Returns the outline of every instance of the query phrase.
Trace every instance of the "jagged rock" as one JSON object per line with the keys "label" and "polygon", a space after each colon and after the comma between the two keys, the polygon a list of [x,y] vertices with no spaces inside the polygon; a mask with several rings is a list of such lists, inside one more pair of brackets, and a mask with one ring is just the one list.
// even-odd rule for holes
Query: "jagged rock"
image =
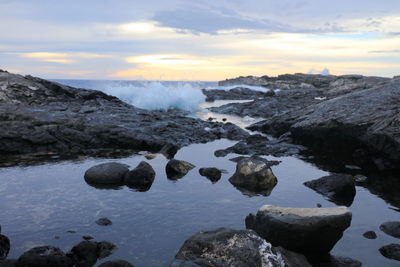
{"label": "jagged rock", "polygon": [[395,260],[400,261],[400,244],[391,244],[384,246],[379,249],[380,252],[384,257]]}
{"label": "jagged rock", "polygon": [[328,208],[285,208],[266,205],[260,208],[256,215],[250,214],[246,218],[246,228],[254,230],[262,237],[275,246],[281,246],[287,249],[306,254],[313,253],[319,253],[321,254],[328,253],[342,236],[344,230],[350,226],[352,214],[346,207]]}
{"label": "jagged rock", "polygon": [[78,266],[92,266],[96,263],[98,259],[101,259],[109,256],[116,247],[115,245],[109,242],[105,241],[100,242],[88,241],[82,241],[71,249],[70,256]]}
{"label": "jagged rock", "polygon": [[330,200],[336,204],[350,206],[354,199],[356,192],[355,188],[355,184],[353,176],[345,174],[332,174],[334,175],[325,176],[315,180],[305,182],[304,185],[312,189],[325,196]]}
{"label": "jagged rock", "polygon": [[212,183],[216,183],[221,177],[221,170],[217,168],[200,168],[199,171],[200,175],[207,177]]}
{"label": "jagged rock", "polygon": [[100,267],[134,267],[134,265],[124,260],[115,260],[111,261],[108,261],[103,263],[98,266]]}
{"label": "jagged rock", "polygon": [[244,189],[244,190],[268,196],[277,183],[277,179],[272,171],[264,161],[259,160],[255,158],[245,158],[237,163],[236,170],[233,176],[229,179],[230,183],[239,189]]}
{"label": "jagged rock", "polygon": [[122,184],[124,176],[129,170],[127,165],[114,162],[105,163],[94,166],[90,168],[86,171],[84,176],[85,180],[88,184],[110,184],[115,185]]}
{"label": "jagged rock", "polygon": [[386,222],[382,224],[381,224],[379,228],[385,233],[391,236],[398,238],[400,238],[400,222],[398,221],[388,221],[390,222]]}
{"label": "jagged rock", "polygon": [[[10,250],[10,241],[8,237],[4,235],[0,234],[0,257],[0,261],[6,259],[7,256]],[[1,233],[1,227],[0,229],[0,233]]]}
{"label": "jagged rock", "polygon": [[112,225],[112,221],[110,219],[103,217],[105,218],[98,218],[100,219],[96,220],[96,224],[103,226],[105,226]]}
{"label": "jagged rock", "polygon": [[373,231],[368,231],[364,233],[363,236],[368,239],[376,239],[377,237],[376,233]]}
{"label": "jagged rock", "polygon": [[167,163],[166,168],[166,172],[168,179],[179,179],[186,175],[189,171],[195,167],[194,165],[188,162],[180,160],[172,159]]}
{"label": "jagged rock", "polygon": [[155,172],[151,165],[148,163],[143,161],[139,163],[139,164],[136,168],[130,171],[125,174],[124,183],[129,187],[143,192],[149,190],[154,180],[155,176]]}
{"label": "jagged rock", "polygon": [[193,266],[221,267],[236,266],[252,266],[256,267],[267,266],[275,267],[280,266],[305,266],[303,267],[311,266],[303,255],[288,251],[282,248],[274,248],[267,242],[258,236],[251,230],[235,230],[227,228],[221,228],[211,231],[202,231],[187,239],[175,257],[175,259],[170,266],[172,267]]}
{"label": "jagged rock", "polygon": [[19,267],[70,267],[74,266],[73,260],[69,257],[62,251],[58,248],[50,246],[44,246],[40,247],[36,247],[29,250],[21,255],[18,259],[16,266]]}
{"label": "jagged rock", "polygon": [[202,89],[203,94],[207,96],[206,101],[208,102],[212,102],[216,100],[245,100],[261,98],[275,95],[274,91],[270,90],[269,91],[266,87],[265,91],[258,91],[243,87],[237,87],[229,90],[213,89]]}

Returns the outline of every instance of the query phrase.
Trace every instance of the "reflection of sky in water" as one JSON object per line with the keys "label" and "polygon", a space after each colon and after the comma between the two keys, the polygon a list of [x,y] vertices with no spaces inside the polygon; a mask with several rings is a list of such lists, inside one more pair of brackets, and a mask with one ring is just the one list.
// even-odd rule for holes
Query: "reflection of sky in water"
{"label": "reflection of sky in water", "polygon": [[[67,162],[28,167],[16,167],[0,169],[0,222],[4,232],[12,241],[11,257],[17,257],[25,250],[34,246],[45,244],[58,246],[66,251],[81,240],[82,235],[93,235],[97,241],[106,240],[116,243],[119,249],[107,259],[119,258],[129,260],[137,266],[167,266],[186,238],[198,231],[220,227],[244,228],[244,219],[250,212],[254,212],[263,204],[298,207],[315,207],[317,202],[326,207],[336,206],[302,184],[304,181],[317,178],[326,174],[307,163],[293,157],[281,158],[281,164],[272,168],[278,179],[278,183],[269,197],[247,197],[234,188],[228,181],[235,168],[235,164],[227,159],[237,156],[233,154],[223,158],[216,158],[213,154],[215,150],[225,148],[235,143],[227,140],[220,140],[207,144],[199,144],[186,147],[179,151],[175,158],[186,160],[198,166],[181,179],[176,181],[167,180],[165,173],[166,159],[159,154],[156,159],[149,161],[156,171],[156,178],[150,190],[146,192],[135,192],[125,187],[120,190],[100,190],[87,185],[82,176],[90,166],[113,160],[93,159],[77,162]],[[351,209],[353,213],[352,227],[346,231],[344,237],[334,249],[334,254],[353,257],[363,261],[365,266],[391,266],[392,262],[379,255],[378,248],[383,245],[395,242],[394,238],[385,235],[379,231],[378,227],[383,221],[400,219],[395,211],[388,209],[388,205],[362,188],[358,188],[356,197]],[[219,182],[213,184],[197,172],[200,167],[216,167],[227,170]],[[115,160],[135,167],[141,160],[145,160],[143,156],[134,156]],[[113,222],[112,226],[104,227],[96,225],[95,221],[101,217],[109,217]],[[362,233],[368,230],[375,230],[378,234],[378,240],[368,240],[362,237]],[[66,233],[73,229],[78,233]]]}

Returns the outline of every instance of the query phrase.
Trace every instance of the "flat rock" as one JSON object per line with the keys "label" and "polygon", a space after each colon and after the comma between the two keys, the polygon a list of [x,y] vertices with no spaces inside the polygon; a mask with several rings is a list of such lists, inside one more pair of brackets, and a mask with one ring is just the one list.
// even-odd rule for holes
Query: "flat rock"
{"label": "flat rock", "polygon": [[179,179],[186,175],[189,171],[195,167],[194,165],[188,162],[181,160],[172,159],[167,163],[166,168],[166,172],[168,179],[173,179],[171,180]]}
{"label": "flat rock", "polygon": [[207,177],[212,183],[215,183],[220,180],[222,173],[220,169],[216,168],[200,168],[199,171],[200,175]]}
{"label": "flat rock", "polygon": [[36,247],[29,250],[22,254],[18,259],[16,266],[19,267],[39,267],[37,266],[46,267],[70,267],[74,266],[73,260],[69,257],[62,251],[58,248],[50,246],[42,246],[40,247]]}
{"label": "flat rock", "polygon": [[151,165],[148,163],[143,161],[139,163],[139,164],[136,168],[126,173],[124,179],[124,184],[131,188],[132,188],[138,191],[144,192],[149,190],[154,180],[155,176],[155,172]]}
{"label": "flat rock", "polygon": [[382,224],[381,224],[379,228],[385,233],[391,236],[398,238],[400,238],[400,222],[398,221],[388,221],[390,222],[386,222]]}
{"label": "flat rock", "polygon": [[325,176],[318,179],[305,182],[304,185],[310,188],[327,197],[328,199],[337,204],[340,205],[350,206],[354,199],[356,192],[355,188],[355,184],[353,176],[345,174],[332,174],[334,175]]}
{"label": "flat rock", "polygon": [[85,180],[88,184],[113,184],[117,185],[122,184],[125,175],[129,170],[128,166],[124,164],[113,162],[105,163],[94,166],[90,168],[86,171],[84,176]]}
{"label": "flat rock", "polygon": [[380,252],[384,257],[395,260],[400,261],[400,244],[391,244],[384,246],[379,249]]}
{"label": "flat rock", "polygon": [[327,208],[286,208],[266,205],[260,208],[256,215],[251,214],[246,217],[246,228],[254,230],[262,237],[275,246],[281,246],[287,249],[305,254],[312,253],[328,253],[341,238],[344,230],[350,226],[352,215],[350,211],[345,207]]}

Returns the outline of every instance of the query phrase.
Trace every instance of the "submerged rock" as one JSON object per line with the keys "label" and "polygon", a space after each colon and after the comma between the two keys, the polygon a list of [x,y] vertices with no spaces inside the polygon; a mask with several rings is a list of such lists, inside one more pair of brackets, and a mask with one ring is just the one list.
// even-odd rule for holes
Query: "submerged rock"
{"label": "submerged rock", "polygon": [[354,199],[356,192],[355,188],[355,184],[353,176],[345,174],[332,174],[334,175],[325,176],[315,180],[305,182],[304,185],[308,187],[329,198],[333,202],[337,204],[342,205],[350,206]]}
{"label": "submerged rock", "polygon": [[139,164],[136,168],[130,171],[125,174],[124,183],[129,187],[143,192],[149,190],[154,180],[155,176],[155,172],[151,165],[148,163],[143,161],[139,163]]}
{"label": "submerged rock", "polygon": [[194,165],[188,162],[180,160],[172,159],[167,163],[166,168],[166,172],[168,179],[179,179],[186,175],[189,171],[195,167]]}
{"label": "submerged rock", "polygon": [[112,221],[109,219],[105,217],[101,218],[99,218],[96,222],[96,224],[103,226],[105,226],[112,225]]}
{"label": "submerged rock", "polygon": [[212,183],[216,183],[221,177],[222,173],[220,169],[216,168],[200,168],[199,171],[200,175],[207,177]]}
{"label": "submerged rock", "polygon": [[18,260],[16,266],[19,267],[39,267],[37,266],[44,267],[71,267],[75,264],[73,260],[69,257],[61,250],[58,248],[50,246],[42,246],[40,247],[36,247],[29,250],[21,255]]}
{"label": "submerged rock", "polygon": [[379,249],[380,252],[384,257],[395,260],[400,261],[400,244],[391,244],[384,246]]}
{"label": "submerged rock", "polygon": [[344,230],[350,226],[352,216],[350,211],[346,207],[328,208],[285,208],[266,205],[260,208],[256,215],[251,214],[246,217],[246,228],[254,230],[262,237],[275,246],[281,246],[287,249],[307,254],[312,253],[328,253],[342,236]]}
{"label": "submerged rock", "polygon": [[172,267],[193,266],[221,267],[240,266],[252,266],[256,267],[267,266],[275,267],[282,266],[292,267],[297,266],[302,266],[306,267],[311,266],[303,255],[288,251],[282,248],[274,248],[267,242],[258,236],[252,230],[236,230],[225,228],[221,228],[211,231],[202,231],[187,239],[175,257],[175,259],[170,266]]}
{"label": "submerged rock", "polygon": [[133,267],[135,266],[127,261],[123,260],[114,260],[112,261],[108,261],[103,263],[98,266],[100,267]]}
{"label": "submerged rock", "polygon": [[381,224],[379,228],[385,233],[391,236],[398,238],[400,238],[400,222],[398,221],[388,221],[390,222],[386,222],[382,224]]}
{"label": "submerged rock", "polygon": [[[0,257],[0,261],[6,259],[7,256],[10,250],[10,241],[8,237],[4,235],[0,234]],[[0,233],[1,233],[1,227],[0,229]]]}
{"label": "submerged rock", "polygon": [[94,166],[90,168],[86,171],[84,176],[85,180],[88,184],[98,184],[103,185],[105,184],[118,185],[123,183],[123,179],[125,175],[129,170],[127,165],[114,162],[105,163]]}
{"label": "submerged rock", "polygon": [[277,183],[277,179],[272,171],[264,161],[253,158],[246,158],[241,160],[237,163],[236,170],[233,176],[229,179],[230,183],[239,189],[247,190],[251,192],[257,193],[268,196]]}

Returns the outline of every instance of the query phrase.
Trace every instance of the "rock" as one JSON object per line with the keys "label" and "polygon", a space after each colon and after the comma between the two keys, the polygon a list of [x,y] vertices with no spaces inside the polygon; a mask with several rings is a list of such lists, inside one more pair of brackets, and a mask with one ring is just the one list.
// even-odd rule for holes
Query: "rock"
{"label": "rock", "polygon": [[149,160],[155,159],[157,156],[154,154],[148,154],[144,156],[146,157],[145,158]]}
{"label": "rock", "polygon": [[363,236],[368,239],[376,239],[377,237],[376,233],[373,231],[368,231],[364,233]]}
{"label": "rock", "polygon": [[96,224],[103,226],[105,226],[112,225],[112,221],[109,219],[104,217],[99,219],[96,222]]}
{"label": "rock", "polygon": [[361,175],[356,175],[353,177],[356,184],[363,184],[367,182],[368,180],[369,179],[365,176]]}
{"label": "rock", "polygon": [[105,241],[100,242],[88,241],[82,241],[77,245],[72,248],[70,254],[71,258],[73,259],[78,266],[92,266],[96,263],[98,259],[104,258],[112,254],[112,252],[116,247],[115,245],[109,242]]}
{"label": "rock", "polygon": [[125,175],[129,170],[127,165],[114,162],[105,163],[94,166],[90,168],[86,171],[84,176],[85,180],[88,184],[122,184]]}
{"label": "rock", "polygon": [[379,228],[385,233],[391,236],[398,238],[400,238],[400,222],[398,221],[388,221],[390,222],[386,222],[382,224],[381,224]]}
{"label": "rock", "polygon": [[18,259],[16,266],[19,267],[65,267],[74,266],[74,263],[72,259],[68,257],[65,253],[58,248],[50,246],[42,246],[40,247],[36,247],[29,250],[21,255]]}
{"label": "rock", "polygon": [[139,191],[144,192],[149,190],[154,180],[155,176],[155,172],[151,165],[148,163],[143,161],[139,163],[139,164],[136,168],[130,171],[125,174],[124,183],[129,187],[135,189]]}
{"label": "rock", "polygon": [[266,89],[265,87],[265,91],[258,91],[243,87],[237,87],[229,90],[213,89],[202,89],[203,94],[207,96],[206,101],[208,102],[212,102],[216,100],[248,100],[266,97],[269,97],[275,95],[274,91]]}
{"label": "rock", "polygon": [[98,266],[100,267],[134,267],[134,265],[124,260],[115,260],[111,261],[108,261],[103,263]]}
{"label": "rock", "polygon": [[202,231],[187,239],[175,257],[175,259],[170,266],[174,267],[183,266],[219,266],[223,267],[234,266],[252,266],[256,267],[267,266],[310,266],[304,256],[297,253],[287,251],[282,248],[274,248],[267,242],[258,236],[251,230],[235,230],[227,228],[221,228],[211,231]]}
{"label": "rock", "polygon": [[277,183],[277,179],[272,171],[264,161],[253,158],[245,158],[237,163],[236,170],[233,176],[229,178],[230,183],[239,189],[247,190],[251,192],[257,193],[268,196]]}
{"label": "rock", "polygon": [[267,205],[260,208],[256,215],[251,214],[246,217],[246,228],[254,230],[263,238],[275,246],[281,246],[287,249],[298,252],[307,254],[312,253],[328,253],[342,236],[344,230],[350,226],[352,214],[346,207],[326,208],[287,208],[271,206]]}
{"label": "rock", "polygon": [[318,255],[308,255],[307,258],[312,265],[312,266],[331,267],[361,267],[362,265],[363,264],[359,261],[348,257],[336,256],[328,254],[324,254],[322,255],[316,254]]}
{"label": "rock", "polygon": [[[4,235],[0,234],[0,261],[6,259],[7,256],[10,250],[10,241],[8,237]],[[0,227],[0,231],[1,233],[1,229]]]}
{"label": "rock", "polygon": [[207,177],[212,183],[216,183],[221,177],[221,170],[216,168],[200,168],[199,171],[200,175]]}
{"label": "rock", "polygon": [[273,166],[278,165],[282,162],[280,161],[270,160],[257,156],[253,155],[255,156],[248,157],[244,156],[239,156],[234,158],[228,159],[231,161],[237,163],[242,160],[245,159],[251,158],[254,159],[261,161],[262,161],[269,167]]}
{"label": "rock", "polygon": [[86,236],[82,236],[83,239],[87,241],[94,239],[95,238],[89,235],[84,235]]}
{"label": "rock", "polygon": [[3,261],[0,260],[0,267],[16,267],[17,265],[17,261],[18,263],[17,259],[7,259]]}
{"label": "rock", "polygon": [[110,242],[106,241],[100,241],[102,242],[97,242],[98,248],[98,257],[99,259],[103,259],[103,258],[107,257],[112,254],[113,250],[117,248],[116,245]]}
{"label": "rock", "polygon": [[400,261],[400,244],[391,244],[384,246],[379,249],[380,252],[384,257],[395,260]]}
{"label": "rock", "polygon": [[356,193],[355,188],[354,178],[350,175],[342,174],[332,174],[334,175],[325,176],[315,180],[309,181],[304,183],[304,185],[312,189],[325,196],[330,200],[335,203],[339,205],[343,205],[350,206],[354,199]]}
{"label": "rock", "polygon": [[172,159],[167,163],[166,168],[166,172],[168,179],[179,179],[186,175],[189,171],[195,167],[194,165],[188,162],[174,159]]}
{"label": "rock", "polygon": [[167,144],[163,146],[159,152],[160,153],[164,155],[167,159],[172,159],[175,155],[179,149],[179,147],[175,145],[169,144]]}

